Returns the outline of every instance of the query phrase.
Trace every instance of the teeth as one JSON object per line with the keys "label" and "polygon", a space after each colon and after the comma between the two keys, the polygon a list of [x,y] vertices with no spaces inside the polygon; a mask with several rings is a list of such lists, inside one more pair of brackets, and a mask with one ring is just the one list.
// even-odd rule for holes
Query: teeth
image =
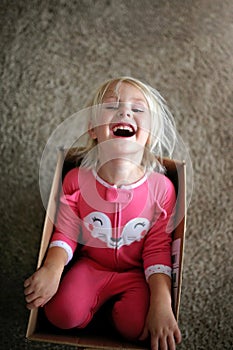
{"label": "teeth", "polygon": [[122,126],[124,125],[120,126],[117,126],[113,128],[113,132],[115,132],[120,129],[121,130],[128,130],[129,132],[133,132],[134,131],[132,127],[128,126]]}

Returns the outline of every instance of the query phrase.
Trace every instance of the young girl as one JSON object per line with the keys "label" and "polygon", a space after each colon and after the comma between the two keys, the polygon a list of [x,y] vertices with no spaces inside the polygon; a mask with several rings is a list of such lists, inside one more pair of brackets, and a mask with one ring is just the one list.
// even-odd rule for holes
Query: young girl
{"label": "young girl", "polygon": [[[92,319],[97,310],[108,300],[114,297],[112,316],[113,323],[120,334],[131,340],[144,340],[150,336],[152,349],[175,349],[175,344],[181,342],[181,335],[172,310],[171,301],[171,235],[174,228],[173,219],[176,197],[172,182],[162,173],[163,167],[157,159],[171,154],[174,146],[175,134],[172,118],[163,100],[157,91],[139,80],[127,76],[107,81],[97,91],[90,103],[89,137],[85,148],[77,151],[77,159],[83,158],[81,165],[68,172],[64,179],[56,225],[43,266],[24,282],[25,296],[29,310],[43,305],[47,317],[55,326],[65,329],[86,327]],[[83,243],[77,259],[61,280],[64,268],[72,258],[79,242]]]}

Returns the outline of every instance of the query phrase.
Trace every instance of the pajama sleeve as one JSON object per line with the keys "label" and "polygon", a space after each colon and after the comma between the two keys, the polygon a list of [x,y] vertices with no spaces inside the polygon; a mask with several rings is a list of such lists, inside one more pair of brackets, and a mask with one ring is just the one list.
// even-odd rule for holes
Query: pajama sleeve
{"label": "pajama sleeve", "polygon": [[73,258],[73,254],[77,247],[78,238],[80,230],[79,225],[79,220],[78,201],[80,192],[78,185],[78,169],[76,168],[68,172],[64,179],[60,195],[60,199],[56,222],[54,231],[51,240],[49,248],[56,246],[60,247],[66,250],[68,256],[67,263]]}
{"label": "pajama sleeve", "polygon": [[160,189],[164,192],[158,201],[156,194],[154,199],[156,204],[156,208],[155,219],[146,237],[143,250],[143,255],[142,255],[145,274],[147,281],[151,274],[158,273],[163,273],[171,277],[171,269],[172,265],[171,260],[171,254],[172,232],[174,229],[174,209],[176,201],[176,196],[174,187],[171,181],[167,178],[165,178],[165,184],[164,189]]}

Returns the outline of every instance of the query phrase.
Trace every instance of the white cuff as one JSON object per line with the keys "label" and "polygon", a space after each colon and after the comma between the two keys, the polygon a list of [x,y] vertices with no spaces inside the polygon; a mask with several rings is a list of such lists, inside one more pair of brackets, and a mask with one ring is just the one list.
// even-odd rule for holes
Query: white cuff
{"label": "white cuff", "polygon": [[67,260],[66,265],[69,263],[73,256],[73,252],[70,246],[65,242],[60,240],[56,240],[56,241],[51,242],[49,246],[49,248],[54,247],[58,247],[62,248],[66,251],[68,256]]}
{"label": "white cuff", "polygon": [[162,265],[156,264],[158,265],[153,265],[148,267],[145,271],[145,275],[147,282],[149,278],[152,274],[159,273],[165,274],[168,275],[171,279],[171,276],[172,268],[168,266],[164,265]]}

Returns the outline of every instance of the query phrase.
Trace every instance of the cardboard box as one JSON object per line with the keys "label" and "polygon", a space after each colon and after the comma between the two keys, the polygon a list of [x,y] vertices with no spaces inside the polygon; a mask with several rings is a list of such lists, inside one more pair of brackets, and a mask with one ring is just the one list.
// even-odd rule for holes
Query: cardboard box
{"label": "cardboard box", "polygon": [[[143,343],[134,343],[128,342],[123,339],[116,333],[108,327],[107,321],[104,322],[104,307],[87,328],[83,330],[60,330],[50,325],[43,314],[42,308],[31,310],[28,324],[26,338],[30,340],[64,344],[72,345],[83,349],[107,349],[111,350],[118,349],[133,349],[144,350],[149,349],[149,344]],[[181,290],[185,234],[185,163],[166,159],[163,162],[167,170],[167,175],[173,183],[176,189],[178,205],[176,215],[177,225],[173,234],[172,257],[173,264],[172,281],[172,298],[174,315],[178,321]],[[70,162],[64,161],[65,153],[63,150],[59,150],[57,163],[46,213],[37,266],[38,269],[42,263],[48,247],[53,230],[53,223],[56,215],[56,211],[60,188],[61,176],[75,165]]]}

